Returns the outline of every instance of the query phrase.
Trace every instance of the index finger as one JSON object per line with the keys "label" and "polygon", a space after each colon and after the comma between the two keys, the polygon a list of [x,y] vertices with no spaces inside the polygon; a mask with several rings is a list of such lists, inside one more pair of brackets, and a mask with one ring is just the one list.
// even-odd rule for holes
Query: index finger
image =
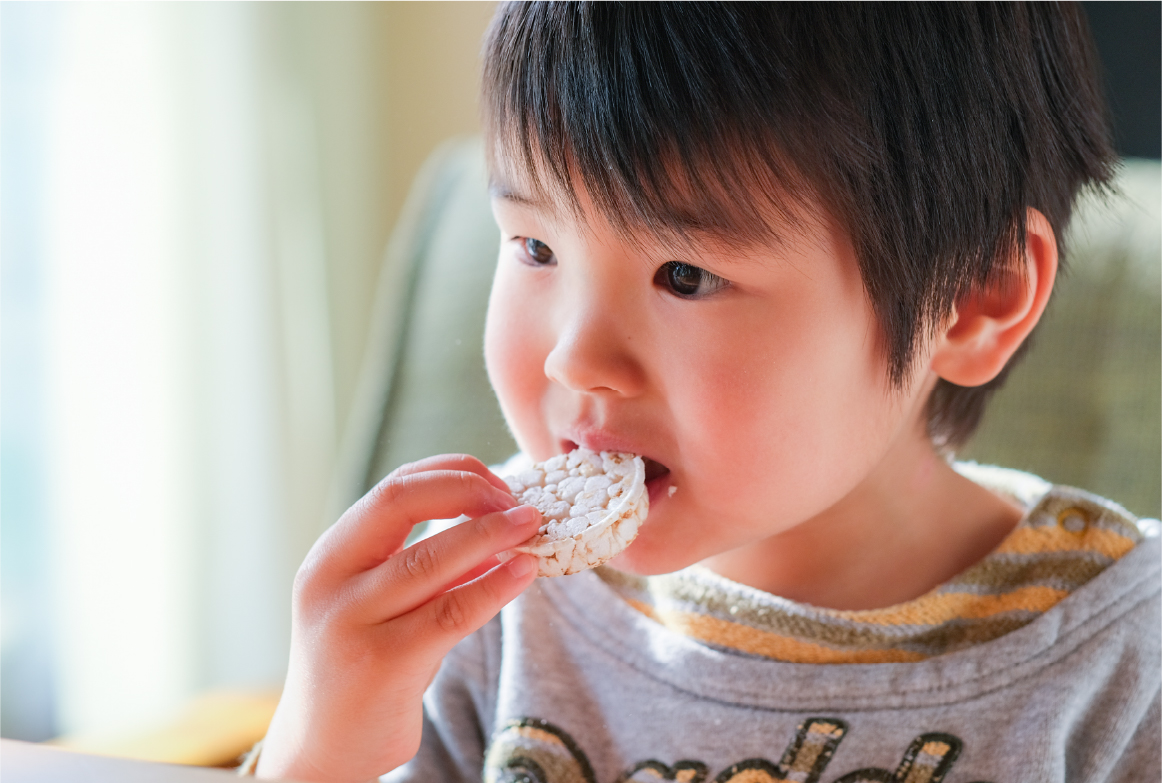
{"label": "index finger", "polygon": [[393,474],[383,480],[348,510],[320,541],[316,556],[325,559],[342,574],[358,573],[376,567],[401,548],[415,523],[430,519],[451,518],[463,514],[474,517],[515,507],[517,502],[506,488],[502,491],[476,472],[445,470],[426,470],[409,474]]}
{"label": "index finger", "polygon": [[477,458],[467,454],[444,454],[430,457],[401,466],[392,472],[391,476],[403,476],[430,470],[452,470],[472,472],[483,477],[492,485],[505,492],[510,491],[506,483]]}

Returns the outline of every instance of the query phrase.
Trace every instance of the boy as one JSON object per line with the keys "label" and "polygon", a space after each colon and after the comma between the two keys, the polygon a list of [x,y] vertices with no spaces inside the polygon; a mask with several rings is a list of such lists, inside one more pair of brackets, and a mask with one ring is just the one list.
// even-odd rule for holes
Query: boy
{"label": "boy", "polygon": [[[307,780],[463,780],[564,782],[964,781],[1159,779],[1159,557],[1157,536],[1114,504],[1013,471],[951,466],[944,457],[965,439],[1048,303],[1074,197],[1108,182],[1113,160],[1084,22],[1077,7],[1022,5],[543,4],[501,6],[485,47],[484,97],[494,210],[503,236],[484,340],[488,370],[507,420],[526,457],[540,460],[575,447],[634,452],[647,459],[651,512],[635,543],[608,568],[535,584],[527,555],[496,565],[495,556],[530,537],[540,522],[534,509],[518,507],[497,475],[466,455],[434,457],[393,472],[318,541],[296,579],[292,652],[286,688],[258,763],[258,773]],[[461,514],[472,520],[402,550],[414,522]]]}

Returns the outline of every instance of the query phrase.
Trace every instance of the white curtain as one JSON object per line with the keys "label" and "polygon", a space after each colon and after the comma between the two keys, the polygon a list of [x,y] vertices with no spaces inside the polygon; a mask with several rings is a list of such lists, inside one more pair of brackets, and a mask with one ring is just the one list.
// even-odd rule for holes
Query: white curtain
{"label": "white curtain", "polygon": [[114,735],[162,720],[193,694],[210,687],[277,688],[285,672],[292,574],[328,520],[323,517],[336,442],[357,372],[363,328],[389,216],[380,213],[383,136],[377,134],[380,11],[366,4],[307,7],[258,4],[5,4],[3,12],[4,84],[4,494],[33,474],[43,502],[4,505],[4,734],[42,740],[41,732]]}

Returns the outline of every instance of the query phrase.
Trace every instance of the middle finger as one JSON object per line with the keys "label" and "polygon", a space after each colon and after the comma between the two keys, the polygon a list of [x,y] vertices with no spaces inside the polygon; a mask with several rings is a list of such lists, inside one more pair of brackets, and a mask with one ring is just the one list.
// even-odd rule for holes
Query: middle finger
{"label": "middle finger", "polygon": [[356,589],[367,609],[366,621],[380,622],[413,610],[463,579],[465,575],[483,565],[494,566],[497,554],[520,544],[534,535],[542,522],[541,514],[532,506],[520,506],[503,512],[492,513],[463,522],[432,537],[419,541],[358,578]]}

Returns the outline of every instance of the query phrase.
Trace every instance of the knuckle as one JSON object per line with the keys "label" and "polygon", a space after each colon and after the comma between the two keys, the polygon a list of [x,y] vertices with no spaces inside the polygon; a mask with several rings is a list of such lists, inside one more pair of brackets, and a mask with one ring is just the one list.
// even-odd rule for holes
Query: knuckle
{"label": "knuckle", "polygon": [[482,595],[484,605],[499,607],[502,602],[502,597],[497,585],[492,579],[484,578],[478,583],[478,589]]}
{"label": "knuckle", "polygon": [[462,599],[458,593],[447,593],[441,600],[435,611],[435,622],[442,631],[452,634],[462,633],[466,629],[468,615]]}
{"label": "knuckle", "polygon": [[388,474],[386,478],[388,480],[408,475],[422,469],[422,460],[417,460],[400,465]]}
{"label": "knuckle", "polygon": [[306,617],[314,615],[317,611],[318,603],[317,592],[312,587],[309,581],[296,576],[292,590],[292,608],[295,614]]}
{"label": "knuckle", "polygon": [[456,457],[458,461],[462,464],[465,469],[475,472],[479,470],[487,470],[487,468],[482,461],[472,455],[464,454],[457,454]]}
{"label": "knuckle", "polygon": [[293,581],[292,591],[292,595],[295,601],[300,603],[308,601],[311,596],[313,580],[313,570],[306,561],[297,571]]}
{"label": "knuckle", "polygon": [[471,522],[471,533],[474,539],[482,539],[494,537],[496,530],[495,524],[490,524],[490,520],[488,516],[476,517]]}
{"label": "knuckle", "polygon": [[455,474],[457,483],[460,490],[466,493],[470,493],[477,489],[477,480],[480,478],[476,474],[464,471],[460,471]]}
{"label": "knuckle", "polygon": [[295,575],[292,586],[292,600],[293,604],[303,609],[309,610],[318,602],[320,595],[324,590],[322,583],[325,564],[316,551],[312,550],[300,566]]}
{"label": "knuckle", "polygon": [[292,616],[299,622],[314,625],[325,621],[326,617],[334,610],[334,595],[329,585],[325,584],[314,570],[304,567],[299,570],[295,577],[292,590]]}
{"label": "knuckle", "polygon": [[428,546],[416,545],[404,551],[402,561],[402,565],[406,574],[413,579],[420,580],[433,577],[438,569],[438,560],[436,555]]}
{"label": "knuckle", "polygon": [[488,501],[497,490],[483,477],[477,473],[464,471],[457,474],[459,488],[466,498],[470,498],[474,501]]}
{"label": "knuckle", "polygon": [[360,499],[355,508],[360,516],[365,516],[377,510],[388,509],[400,502],[414,488],[416,481],[415,477],[411,475],[399,475],[391,474],[380,481]]}
{"label": "knuckle", "polygon": [[371,506],[389,506],[395,503],[409,482],[407,476],[398,476],[393,474],[378,482],[365,496]]}

